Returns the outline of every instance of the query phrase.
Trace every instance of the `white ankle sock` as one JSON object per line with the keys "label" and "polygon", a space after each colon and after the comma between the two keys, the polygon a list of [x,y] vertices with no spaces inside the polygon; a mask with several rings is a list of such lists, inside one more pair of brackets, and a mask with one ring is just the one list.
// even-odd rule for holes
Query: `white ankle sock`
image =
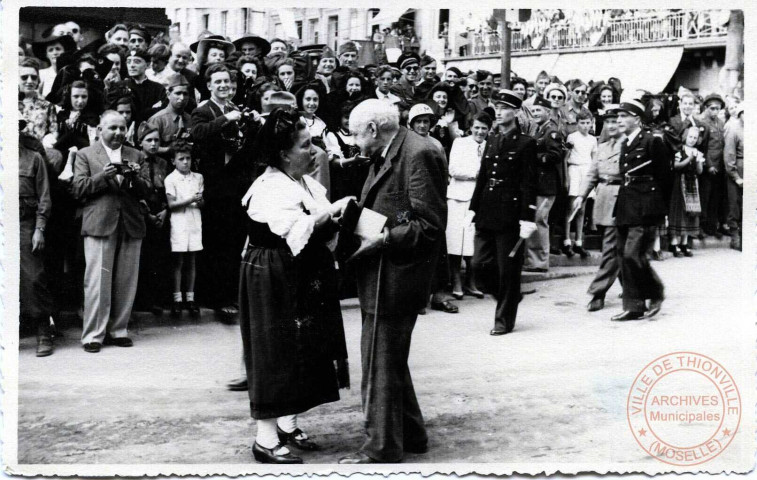
{"label": "white ankle sock", "polygon": [[194,301],[194,292],[186,292],[185,294],[186,300],[187,302]]}
{"label": "white ankle sock", "polygon": [[176,302],[181,302],[182,300],[182,293],[180,292],[174,292],[173,295],[173,301]]}
{"label": "white ankle sock", "polygon": [[290,433],[297,429],[297,415],[290,415],[286,416],[278,417],[277,421],[278,427],[286,433]]}
{"label": "white ankle sock", "polygon": [[279,441],[276,429],[277,422],[275,418],[270,419],[261,419],[257,420],[257,432],[255,441],[263,448],[271,449],[275,447],[279,444]]}

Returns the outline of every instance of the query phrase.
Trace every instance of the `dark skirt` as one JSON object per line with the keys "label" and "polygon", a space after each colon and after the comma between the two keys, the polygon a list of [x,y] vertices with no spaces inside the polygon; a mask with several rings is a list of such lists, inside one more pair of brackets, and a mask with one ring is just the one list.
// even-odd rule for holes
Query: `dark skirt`
{"label": "dark skirt", "polygon": [[686,212],[685,202],[681,184],[682,173],[675,172],[673,176],[673,185],[670,204],[669,223],[669,228],[668,230],[670,235],[686,235],[695,236],[699,234],[699,213],[694,214]]}
{"label": "dark skirt", "polygon": [[337,280],[332,253],[322,244],[308,245],[297,257],[293,257],[288,247],[283,244],[276,247],[250,246],[243,261],[240,276],[240,322],[249,390],[251,416],[256,419],[265,419],[300,413],[322,404],[338,400],[340,383],[344,384],[343,372],[337,372],[337,364],[346,369],[346,345],[337,288]]}

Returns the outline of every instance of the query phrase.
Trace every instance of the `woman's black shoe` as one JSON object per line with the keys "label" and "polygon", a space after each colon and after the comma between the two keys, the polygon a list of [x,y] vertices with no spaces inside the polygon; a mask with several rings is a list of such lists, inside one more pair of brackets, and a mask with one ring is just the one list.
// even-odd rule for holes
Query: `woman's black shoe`
{"label": "woman's black shoe", "polygon": [[672,250],[674,257],[679,258],[683,256],[683,253],[680,246],[676,245],[674,245],[673,247],[672,245]]}
{"label": "woman's black shoe", "polygon": [[576,245],[573,249],[574,252],[580,255],[581,258],[586,258],[590,256],[589,252],[585,250],[582,246]]}
{"label": "woman's black shoe", "polygon": [[573,257],[575,253],[572,247],[572,245],[563,245],[561,248],[561,252],[567,256],[569,258]]}
{"label": "woman's black shoe", "polygon": [[652,258],[657,261],[663,261],[663,257],[662,252],[658,250],[654,250],[652,253]]}
{"label": "woman's black shoe", "polygon": [[693,256],[693,252],[685,245],[681,245],[679,249],[683,252],[683,256],[687,257],[691,257]]}
{"label": "woman's black shoe", "polygon": [[198,306],[196,305],[194,301],[187,301],[186,304],[186,308],[192,317],[199,317],[200,315],[200,310]]}
{"label": "woman's black shoe", "polygon": [[307,435],[298,428],[291,433],[287,433],[277,426],[277,432],[279,440],[282,445],[292,445],[301,450],[315,451],[320,449],[320,446],[308,439]]}
{"label": "woman's black shoe", "polygon": [[278,455],[274,453],[284,446],[280,444],[271,449],[266,449],[255,442],[252,448],[253,456],[257,462],[267,464],[300,464],[304,463],[302,459],[289,453],[285,455]]}

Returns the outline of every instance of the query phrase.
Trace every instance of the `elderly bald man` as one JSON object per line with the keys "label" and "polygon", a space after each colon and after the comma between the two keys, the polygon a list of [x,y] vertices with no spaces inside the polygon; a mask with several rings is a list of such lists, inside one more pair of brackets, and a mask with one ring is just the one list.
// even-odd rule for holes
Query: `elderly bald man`
{"label": "elderly bald man", "polygon": [[127,329],[136,292],[141,244],[146,232],[144,217],[140,207],[140,200],[148,198],[151,187],[148,169],[142,169],[145,157],[142,152],[124,145],[127,127],[125,119],[117,111],[107,110],[102,114],[98,130],[98,141],[76,153],[72,191],[73,196],[83,203],[82,228],[86,265],[84,283],[84,311],[82,341],[84,350],[91,353],[99,352],[103,344],[124,347],[132,346]]}
{"label": "elderly bald man", "polygon": [[385,216],[388,220],[382,232],[364,239],[353,258],[357,275],[359,297],[363,321],[361,346],[362,368],[361,392],[366,424],[366,440],[358,452],[339,461],[345,464],[400,462],[405,452],[425,453],[428,439],[408,367],[411,338],[418,312],[427,302],[446,227],[446,191],[447,179],[446,160],[430,140],[399,126],[399,112],[393,104],[379,99],[369,99],[359,104],[351,113],[349,123],[356,144],[364,155],[372,158],[372,165],[362,191],[361,205]]}

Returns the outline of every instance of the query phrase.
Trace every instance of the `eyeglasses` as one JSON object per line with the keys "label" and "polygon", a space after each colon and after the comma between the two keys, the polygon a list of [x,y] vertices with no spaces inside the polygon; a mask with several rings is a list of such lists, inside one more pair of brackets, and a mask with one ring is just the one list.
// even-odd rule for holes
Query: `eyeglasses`
{"label": "eyeglasses", "polygon": [[21,75],[20,77],[22,81],[33,80],[37,81],[39,77],[36,75],[30,74],[26,74],[28,75]]}
{"label": "eyeglasses", "polygon": [[549,99],[554,100],[563,100],[566,98],[562,96],[552,95],[551,95],[550,94]]}
{"label": "eyeglasses", "polygon": [[77,34],[75,33],[79,33],[79,29],[78,28],[74,28],[70,31],[72,31],[72,33]]}
{"label": "eyeglasses", "polygon": [[574,90],[574,93],[578,95],[587,95],[588,92],[585,90]]}
{"label": "eyeglasses", "polygon": [[406,67],[403,69],[409,72],[419,71],[419,67],[415,66],[408,66],[410,67]]}

